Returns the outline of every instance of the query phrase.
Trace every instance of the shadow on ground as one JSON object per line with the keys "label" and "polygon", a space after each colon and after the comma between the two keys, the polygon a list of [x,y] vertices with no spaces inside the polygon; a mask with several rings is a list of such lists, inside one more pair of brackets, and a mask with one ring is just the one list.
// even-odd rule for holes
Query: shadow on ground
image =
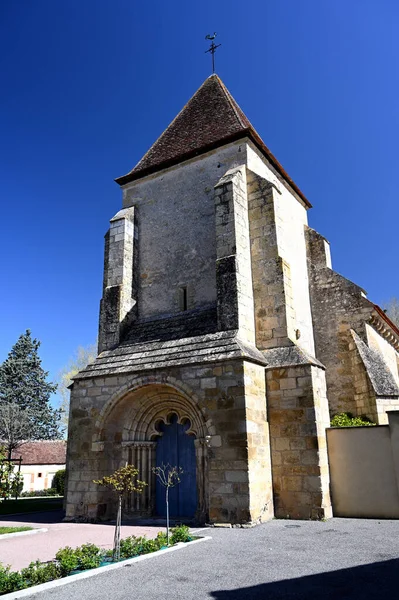
{"label": "shadow on ground", "polygon": [[51,510],[49,511],[37,512],[3,515],[0,516],[0,523],[3,522],[8,521],[24,523],[55,523],[62,522],[65,514],[64,510]]}
{"label": "shadow on ground", "polygon": [[[0,515],[0,523],[10,521],[23,524],[24,523],[51,524],[62,523],[65,516],[65,510],[52,510],[48,511],[14,514],[4,515]],[[136,521],[126,520],[122,520],[122,526],[142,526],[158,528],[161,526],[166,526],[166,519],[153,519],[151,520],[134,520]],[[97,524],[115,526],[115,520],[111,520],[109,521],[98,521]],[[181,523],[176,521],[177,522],[171,522],[171,526]],[[85,521],[80,524],[85,526]]]}
{"label": "shadow on ground", "polygon": [[239,600],[252,599],[273,600],[283,599],[308,600],[380,600],[384,598],[394,599],[399,597],[399,558],[382,562],[308,576],[231,590],[222,590],[210,592],[210,597],[219,600]]}

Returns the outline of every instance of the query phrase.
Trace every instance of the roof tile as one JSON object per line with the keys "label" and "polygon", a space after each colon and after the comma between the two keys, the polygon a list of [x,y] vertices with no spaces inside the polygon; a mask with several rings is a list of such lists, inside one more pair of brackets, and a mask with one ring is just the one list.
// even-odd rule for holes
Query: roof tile
{"label": "roof tile", "polygon": [[19,459],[20,455],[22,458],[22,464],[28,465],[39,464],[48,464],[63,465],[66,461],[66,440],[44,440],[40,441],[26,442],[12,453],[12,459]]}
{"label": "roof tile", "polygon": [[249,137],[267,158],[277,171],[298,194],[308,207],[312,206],[266,146],[250,122],[218,76],[214,74],[206,80],[158,139],[138,163],[128,174],[115,180],[122,185],[163,169],[238,139]]}

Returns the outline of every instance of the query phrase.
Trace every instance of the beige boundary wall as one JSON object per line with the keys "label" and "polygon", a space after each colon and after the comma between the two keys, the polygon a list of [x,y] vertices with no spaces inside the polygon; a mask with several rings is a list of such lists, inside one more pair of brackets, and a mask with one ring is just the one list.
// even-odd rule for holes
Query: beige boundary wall
{"label": "beige boundary wall", "polygon": [[327,429],[327,442],[330,471],[331,491],[334,516],[341,517],[376,518],[399,518],[399,411],[392,411],[388,413],[388,425],[377,426],[373,427],[333,428]]}

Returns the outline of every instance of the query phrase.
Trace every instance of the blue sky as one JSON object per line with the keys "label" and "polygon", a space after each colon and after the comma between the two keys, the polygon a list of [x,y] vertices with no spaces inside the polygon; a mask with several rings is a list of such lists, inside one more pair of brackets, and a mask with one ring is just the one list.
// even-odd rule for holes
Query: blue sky
{"label": "blue sky", "polygon": [[222,1],[215,2],[104,0],[1,0],[0,5],[0,195],[3,221],[1,231],[0,360],[4,359],[19,335],[28,327],[41,342],[42,363],[54,379],[78,345],[87,345],[96,339],[103,264],[103,239],[109,220],[120,208],[121,194],[114,178],[130,170],[210,73],[210,56],[206,54],[205,34],[218,31],[217,71],[266,143],[315,207],[309,212],[309,223],[331,241],[334,268],[366,289],[371,299],[382,304],[392,296],[399,296],[397,239],[398,205],[399,73],[396,60],[399,54],[399,4],[393,0],[338,0]]}

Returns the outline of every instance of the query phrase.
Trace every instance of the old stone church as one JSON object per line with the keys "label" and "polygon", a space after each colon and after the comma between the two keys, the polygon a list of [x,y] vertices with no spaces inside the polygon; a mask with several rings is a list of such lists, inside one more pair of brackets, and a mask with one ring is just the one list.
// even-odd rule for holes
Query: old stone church
{"label": "old stone church", "polygon": [[124,510],[132,517],[163,516],[165,507],[151,468],[162,463],[182,466],[184,473],[171,498],[171,514],[178,519],[237,524],[256,523],[277,516],[308,519],[330,517],[331,509],[326,431],[332,414],[346,410],[384,424],[387,410],[399,409],[399,331],[382,310],[367,298],[363,289],[332,270],[328,240],[308,226],[307,214],[311,204],[272,154],[217,75],[210,76],[131,172],[117,180],[123,195],[122,209],[112,218],[105,242],[104,282],[100,313],[99,352],[97,360],[76,376],[71,393],[68,463],[67,519],[114,517],[112,496],[92,482],[129,461],[139,468],[141,478],[148,483],[143,495],[130,497]]}

